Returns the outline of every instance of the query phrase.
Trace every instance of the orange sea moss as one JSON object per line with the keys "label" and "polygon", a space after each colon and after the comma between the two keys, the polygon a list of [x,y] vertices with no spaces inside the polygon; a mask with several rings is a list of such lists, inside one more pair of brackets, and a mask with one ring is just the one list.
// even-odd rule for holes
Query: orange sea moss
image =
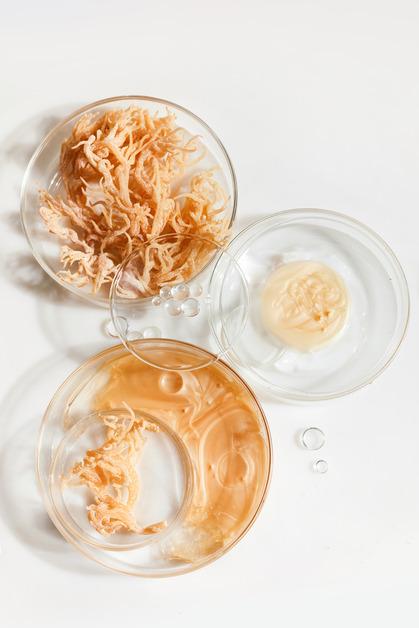
{"label": "orange sea moss", "polygon": [[107,536],[119,531],[127,531],[142,534],[153,534],[165,528],[167,523],[163,521],[142,527],[137,523],[133,511],[139,495],[139,480],[136,468],[136,464],[145,442],[144,431],[159,431],[158,426],[136,416],[127,405],[127,417],[121,420],[120,416],[102,418],[107,428],[106,441],[96,449],[87,451],[83,460],[74,464],[66,481],[73,484],[87,486],[93,493],[94,501],[88,508],[88,518],[90,523],[100,534]]}
{"label": "orange sea moss", "polygon": [[[122,261],[142,243],[160,235],[185,233],[199,236],[221,243],[227,238],[229,225],[225,213],[229,199],[215,177],[215,170],[196,171],[196,165],[203,156],[198,139],[176,125],[175,115],[169,111],[164,115],[151,115],[148,110],[136,106],[125,109],[110,110],[100,114],[85,113],[76,123],[69,138],[61,145],[60,172],[65,192],[62,196],[54,196],[44,189],[40,193],[40,213],[49,231],[54,234],[63,242],[60,255],[62,269],[57,273],[63,280],[79,287],[90,285],[93,293],[110,283]],[[175,277],[181,270],[182,249],[168,246],[164,254],[166,270],[176,269]]]}

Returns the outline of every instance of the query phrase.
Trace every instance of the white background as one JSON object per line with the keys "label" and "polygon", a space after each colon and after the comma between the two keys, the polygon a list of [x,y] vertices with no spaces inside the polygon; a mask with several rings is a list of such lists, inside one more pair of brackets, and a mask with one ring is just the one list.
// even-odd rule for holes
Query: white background
{"label": "white background", "polygon": [[[277,627],[418,626],[419,544],[418,288],[419,247],[418,168],[419,146],[419,3],[415,0],[315,0],[243,1],[81,0],[24,2],[13,0],[2,4],[0,24],[1,89],[0,110],[0,278],[1,284],[0,417],[0,625],[5,628],[139,625],[143,627],[273,626]],[[107,312],[78,303],[54,285],[34,263],[18,223],[19,186],[27,160],[42,135],[66,112],[97,98],[131,93],[159,96],[182,104],[204,118],[224,141],[238,174],[239,208],[236,229],[271,211],[293,207],[321,207],[346,212],[379,232],[391,244],[405,269],[411,289],[412,313],[409,333],[395,362],[374,384],[352,396],[330,403],[299,408],[265,402],[275,450],[274,474],[267,503],[251,532],[225,558],[197,572],[174,579],[154,581],[117,576],[87,561],[61,539],[46,517],[34,480],[34,445],[43,410],[58,385],[80,362],[110,342],[99,330]],[[328,440],[322,453],[329,463],[329,473],[322,477],[311,472],[312,455],[296,446],[296,435],[309,424],[324,428]]]}

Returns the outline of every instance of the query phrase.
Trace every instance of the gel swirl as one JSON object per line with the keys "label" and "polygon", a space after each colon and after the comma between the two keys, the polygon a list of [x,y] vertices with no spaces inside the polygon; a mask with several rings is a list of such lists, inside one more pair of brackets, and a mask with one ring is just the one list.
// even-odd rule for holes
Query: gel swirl
{"label": "gel swirl", "polygon": [[[260,410],[250,392],[236,376],[220,362],[192,372],[163,371],[149,366],[129,354],[111,363],[106,369],[106,381],[95,394],[94,409],[111,409],[120,407],[123,402],[134,408],[140,409],[167,422],[183,441],[189,452],[194,468],[194,482],[192,503],[181,526],[167,537],[164,553],[171,560],[196,562],[216,553],[239,537],[257,512],[269,475],[270,457],[267,433]],[[172,348],[173,359],[182,360],[182,350]]]}
{"label": "gel swirl", "polygon": [[344,282],[336,272],[322,263],[311,261],[301,261],[283,264],[270,275],[262,292],[262,320],[267,330],[285,344],[300,350],[305,351],[317,348],[331,341],[343,328],[347,320],[349,305],[348,295]]}

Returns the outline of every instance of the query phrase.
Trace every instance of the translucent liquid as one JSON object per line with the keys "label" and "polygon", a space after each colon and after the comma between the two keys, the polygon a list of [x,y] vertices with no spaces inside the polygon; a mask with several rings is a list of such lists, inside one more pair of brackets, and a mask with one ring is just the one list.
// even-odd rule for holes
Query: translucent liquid
{"label": "translucent liquid", "polygon": [[[261,412],[246,386],[220,362],[192,372],[165,371],[149,366],[129,354],[114,361],[106,367],[107,377],[95,394],[94,410],[118,408],[124,401],[133,408],[140,409],[168,423],[186,445],[195,470],[192,504],[181,526],[166,541],[166,556],[172,559],[194,562],[216,552],[240,536],[252,519],[265,491],[270,467],[269,443]],[[173,347],[173,362],[180,363],[182,359],[182,350]]]}

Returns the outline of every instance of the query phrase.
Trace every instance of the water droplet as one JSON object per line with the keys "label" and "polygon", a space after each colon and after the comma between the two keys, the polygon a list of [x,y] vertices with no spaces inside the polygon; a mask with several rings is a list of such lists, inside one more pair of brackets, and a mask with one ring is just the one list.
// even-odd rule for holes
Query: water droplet
{"label": "water droplet", "polygon": [[170,394],[174,394],[180,391],[183,386],[183,380],[182,376],[178,373],[174,372],[165,372],[160,376],[159,383],[161,388],[163,392]]}
{"label": "water droplet", "polygon": [[323,474],[327,472],[328,470],[328,465],[327,461],[323,460],[316,460],[313,464],[313,470],[317,473]]}
{"label": "water droplet", "polygon": [[162,334],[160,329],[158,327],[154,326],[149,326],[151,327],[147,327],[142,330],[142,337],[146,339],[149,338],[160,338]]}
{"label": "water droplet", "polygon": [[162,301],[161,297],[159,296],[154,296],[152,299],[152,304],[157,307],[161,305]]}
{"label": "water droplet", "polygon": [[171,288],[168,286],[164,286],[160,288],[159,294],[162,300],[169,300],[171,297]]}
{"label": "water droplet", "polygon": [[116,332],[113,322],[109,319],[108,321],[105,321],[104,326],[104,330],[105,334],[113,338],[118,337],[118,335]]}
{"label": "water droplet", "polygon": [[321,448],[325,444],[326,440],[325,435],[321,429],[314,427],[310,427],[303,431],[301,435],[301,442],[304,448],[311,450],[317,450]]}
{"label": "water droplet", "polygon": [[211,298],[212,297],[208,295],[208,296],[205,297],[204,301],[206,304],[210,304],[212,300]]}
{"label": "water droplet", "polygon": [[189,287],[190,296],[193,297],[198,297],[202,295],[203,289],[201,285],[200,284],[196,284]]}
{"label": "water droplet", "polygon": [[196,299],[192,298],[188,298],[182,303],[181,308],[182,311],[185,316],[189,317],[193,317],[199,314],[200,310],[200,305],[198,301]]}
{"label": "water droplet", "polygon": [[171,291],[171,295],[174,299],[178,301],[182,301],[188,297],[189,295],[189,286],[183,283],[172,287]]}
{"label": "water droplet", "polygon": [[165,308],[167,312],[170,316],[179,316],[182,312],[180,304],[174,301],[167,301],[164,305]]}
{"label": "water droplet", "polygon": [[127,332],[128,328],[128,320],[124,317],[116,317],[115,320],[116,327],[111,319],[107,320],[104,325],[104,330],[107,335],[113,338],[118,338],[121,336],[125,336]]}

